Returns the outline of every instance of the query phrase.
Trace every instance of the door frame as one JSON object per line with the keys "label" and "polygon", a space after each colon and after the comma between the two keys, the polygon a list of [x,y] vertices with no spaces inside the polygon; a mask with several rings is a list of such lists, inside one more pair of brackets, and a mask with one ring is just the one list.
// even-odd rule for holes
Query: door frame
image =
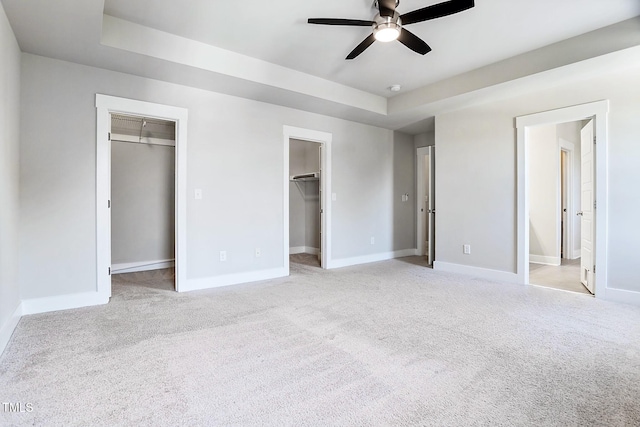
{"label": "door frame", "polygon": [[[560,173],[559,174],[560,178],[559,205],[561,208],[559,215],[558,229],[560,229],[559,234],[559,246],[565,246],[560,248],[560,262],[564,259],[572,260],[575,252],[573,239],[575,223],[575,219],[572,217],[574,201],[574,174],[575,176],[574,166],[575,144],[560,138],[559,143],[559,154],[560,162],[562,162],[562,152],[565,152],[565,167],[564,174],[566,205],[566,223],[563,230],[562,223],[562,192],[563,172],[562,165],[559,166]],[[562,252],[565,255],[563,259]]]}
{"label": "door frame", "polygon": [[111,143],[109,136],[111,121],[111,113],[125,114],[174,121],[176,125],[175,161],[175,265],[176,291],[181,291],[181,287],[186,284],[186,256],[187,168],[187,132],[188,110],[183,108],[100,94],[96,94],[95,105],[97,110],[96,147],[96,243],[97,292],[107,298],[111,296],[111,211],[110,206],[111,194]]}
{"label": "door frame", "polygon": [[290,138],[318,143],[322,145],[320,162],[322,171],[320,178],[320,186],[322,197],[321,203],[323,211],[321,217],[322,236],[321,241],[321,262],[323,270],[332,268],[331,263],[331,202],[333,198],[331,191],[331,150],[332,134],[315,130],[283,125],[283,148],[284,153],[283,176],[283,260],[286,276],[290,273],[289,250],[289,226],[290,222],[289,213],[289,186],[290,182],[289,165]]}
{"label": "door frame", "polygon": [[529,285],[529,147],[528,127],[549,124],[556,124],[593,118],[595,126],[595,134],[597,143],[595,149],[595,199],[597,203],[597,210],[595,214],[595,263],[598,272],[594,276],[595,297],[600,298],[606,298],[608,278],[607,263],[607,226],[608,208],[607,199],[608,177],[607,165],[608,125],[609,100],[603,100],[594,102],[522,116],[515,118],[516,129],[517,173],[517,260],[516,273],[518,283]]}

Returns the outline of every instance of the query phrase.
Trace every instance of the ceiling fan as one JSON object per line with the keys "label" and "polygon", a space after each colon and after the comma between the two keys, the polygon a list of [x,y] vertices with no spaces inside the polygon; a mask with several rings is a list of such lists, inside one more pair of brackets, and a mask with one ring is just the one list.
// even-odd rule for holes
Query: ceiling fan
{"label": "ceiling fan", "polygon": [[369,26],[373,27],[373,33],[360,43],[345,59],[350,60],[355,58],[376,41],[387,42],[397,40],[413,51],[422,55],[432,51],[431,47],[418,37],[403,27],[407,25],[434,19],[454,14],[474,7],[474,0],[450,0],[400,15],[396,10],[400,0],[375,0],[374,5],[379,11],[372,21],[368,20],[321,18],[308,18],[308,24],[355,26]]}

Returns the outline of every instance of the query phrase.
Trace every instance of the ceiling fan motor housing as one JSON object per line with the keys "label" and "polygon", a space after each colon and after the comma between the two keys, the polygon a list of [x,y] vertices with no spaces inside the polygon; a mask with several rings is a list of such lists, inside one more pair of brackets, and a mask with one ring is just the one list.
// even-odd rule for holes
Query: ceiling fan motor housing
{"label": "ceiling fan motor housing", "polygon": [[[380,7],[379,2],[378,0],[374,0],[373,5],[374,8],[379,9]],[[400,2],[399,0],[395,0],[395,5],[396,9],[398,7]]]}

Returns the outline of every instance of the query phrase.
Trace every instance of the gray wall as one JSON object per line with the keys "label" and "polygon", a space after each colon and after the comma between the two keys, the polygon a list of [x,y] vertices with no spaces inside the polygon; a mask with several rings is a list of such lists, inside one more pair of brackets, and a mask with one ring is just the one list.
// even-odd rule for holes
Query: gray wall
{"label": "gray wall", "polygon": [[[18,277],[18,252],[19,168],[20,84],[20,50],[7,19],[3,8],[0,3],[0,65],[0,123],[0,332],[4,331],[8,322],[20,303],[20,295]],[[4,350],[0,346],[0,353]]]}
{"label": "gray wall", "polygon": [[413,137],[414,141],[415,148],[425,147],[430,146],[434,146],[435,144],[435,132],[427,132],[429,133],[424,133],[418,134]]}
{"label": "gray wall", "polygon": [[112,141],[111,178],[112,264],[165,260],[174,258],[175,228],[175,148],[171,146],[140,144]]}
{"label": "gray wall", "polygon": [[[574,82],[557,82],[548,77],[548,88],[534,92],[436,116],[436,144],[438,148],[436,175],[439,220],[436,232],[437,257],[440,261],[515,273],[516,263],[516,148],[515,117],[605,99],[610,99],[608,161],[608,287],[640,292],[640,283],[637,279],[637,254],[640,250],[640,228],[637,224],[637,214],[640,210],[640,199],[636,185],[640,180],[640,152],[638,118],[640,114],[640,87],[638,80],[640,68],[636,66]],[[472,245],[472,255],[463,255],[462,246],[465,242]]]}
{"label": "gray wall", "polygon": [[[187,161],[187,278],[203,278],[283,267],[284,205],[283,183],[284,159],[283,124],[332,133],[332,190],[338,197],[332,205],[333,260],[387,252],[394,249],[394,235],[414,224],[393,221],[394,205],[402,202],[394,193],[394,140],[392,131],[302,111],[27,54],[22,55],[22,115],[30,119],[21,121],[21,246],[20,255],[23,268],[20,279],[24,299],[95,291],[96,282],[95,237],[95,189],[96,123],[95,94],[99,93],[183,107],[189,110]],[[203,200],[192,200],[195,187],[203,190]],[[219,250],[227,250],[227,262],[219,262]],[[255,247],[261,248],[262,257],[254,257]],[[376,236],[376,245],[369,245],[370,236]]]}
{"label": "gray wall", "polygon": [[[290,247],[304,247],[320,249],[319,181],[307,181],[305,182],[290,182]],[[319,171],[319,144],[311,142],[292,139],[290,143],[289,172],[293,175]]]}

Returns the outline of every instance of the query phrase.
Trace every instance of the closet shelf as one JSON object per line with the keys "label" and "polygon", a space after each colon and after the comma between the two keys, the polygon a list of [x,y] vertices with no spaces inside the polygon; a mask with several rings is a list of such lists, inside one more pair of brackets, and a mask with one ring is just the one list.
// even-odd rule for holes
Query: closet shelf
{"label": "closet shelf", "polygon": [[319,180],[320,174],[319,172],[309,172],[311,173],[307,173],[295,175],[290,176],[290,180],[293,181],[298,182],[315,181]]}

